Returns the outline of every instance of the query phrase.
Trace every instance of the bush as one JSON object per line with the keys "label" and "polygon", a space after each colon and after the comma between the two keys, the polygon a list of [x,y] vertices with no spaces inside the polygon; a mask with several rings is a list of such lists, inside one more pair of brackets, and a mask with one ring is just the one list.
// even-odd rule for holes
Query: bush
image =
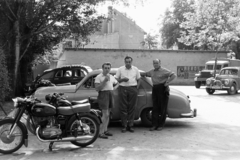
{"label": "bush", "polygon": [[6,64],[5,56],[3,51],[0,47],[0,103],[3,103],[4,102],[6,97],[10,91],[9,80],[8,72]]}

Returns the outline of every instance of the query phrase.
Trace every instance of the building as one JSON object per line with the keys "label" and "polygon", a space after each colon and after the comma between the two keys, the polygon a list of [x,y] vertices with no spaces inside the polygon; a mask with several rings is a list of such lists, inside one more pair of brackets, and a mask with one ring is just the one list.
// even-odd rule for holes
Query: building
{"label": "building", "polygon": [[[101,31],[97,32],[94,34],[89,36],[90,42],[83,47],[86,48],[93,48],[112,49],[144,49],[140,42],[144,41],[144,36],[146,33],[143,29],[138,26],[133,20],[127,17],[127,15],[122,13],[115,9],[110,6],[109,8],[108,6],[108,14],[107,19],[102,22],[102,24]],[[68,48],[77,48],[76,43],[73,39],[66,39],[65,42],[65,47]]]}

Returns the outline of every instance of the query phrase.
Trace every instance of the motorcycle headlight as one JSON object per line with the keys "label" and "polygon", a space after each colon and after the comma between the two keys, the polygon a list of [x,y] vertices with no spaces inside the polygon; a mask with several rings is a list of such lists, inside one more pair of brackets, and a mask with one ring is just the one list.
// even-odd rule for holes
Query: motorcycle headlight
{"label": "motorcycle headlight", "polygon": [[17,107],[18,103],[18,102],[17,98],[14,98],[12,99],[14,103],[14,107]]}
{"label": "motorcycle headlight", "polygon": [[224,82],[224,85],[229,85],[229,81],[230,82],[227,78]]}
{"label": "motorcycle headlight", "polygon": [[207,85],[210,85],[211,84],[211,80],[209,79],[207,79],[206,82]]}

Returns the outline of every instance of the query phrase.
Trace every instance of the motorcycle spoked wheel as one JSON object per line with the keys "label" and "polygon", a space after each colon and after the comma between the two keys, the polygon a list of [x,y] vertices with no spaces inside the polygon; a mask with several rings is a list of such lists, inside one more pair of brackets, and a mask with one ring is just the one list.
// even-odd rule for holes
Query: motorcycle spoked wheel
{"label": "motorcycle spoked wheel", "polygon": [[7,154],[13,153],[14,152],[18,150],[24,143],[24,134],[27,134],[22,123],[20,122],[18,122],[13,132],[11,137],[7,137],[10,131],[10,129],[14,122],[14,119],[5,119],[1,121],[0,122],[0,153]]}
{"label": "motorcycle spoked wheel", "polygon": [[88,134],[87,134],[83,131],[79,125],[78,119],[75,118],[77,117],[73,117],[70,121],[68,128],[72,134],[73,135],[74,133],[74,131],[77,127],[78,135],[79,136],[89,135],[93,136],[93,138],[88,140],[75,141],[71,141],[71,143],[77,146],[84,147],[85,147],[93,143],[98,138],[99,132],[99,124],[95,116],[90,114],[81,114],[80,117],[82,123],[84,128],[88,131]]}

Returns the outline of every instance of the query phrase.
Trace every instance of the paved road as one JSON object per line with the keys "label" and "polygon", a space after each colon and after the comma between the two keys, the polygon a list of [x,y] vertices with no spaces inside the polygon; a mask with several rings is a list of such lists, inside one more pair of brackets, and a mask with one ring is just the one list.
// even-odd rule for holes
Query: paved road
{"label": "paved road", "polygon": [[136,121],[136,125],[135,133],[120,133],[121,128],[120,123],[112,123],[110,129],[114,134],[114,136],[107,140],[99,139],[92,145],[86,148],[79,148],[69,143],[55,143],[54,152],[48,152],[48,144],[39,142],[34,136],[30,136],[29,144],[28,148],[23,147],[15,153],[10,155],[0,155],[0,159],[11,160],[40,159],[38,160],[51,159],[69,159],[73,160],[76,159],[93,160],[97,159],[116,160],[162,159],[177,160],[220,160],[236,160],[240,159],[240,107],[240,93],[236,95],[230,96],[225,91],[217,92],[213,95],[209,95],[205,92],[205,88],[196,89],[192,86],[172,86],[172,87],[180,90],[191,97],[191,107],[198,109],[198,116],[193,119],[167,119],[166,125],[164,130],[151,132],[148,129],[141,126],[140,122]]}

